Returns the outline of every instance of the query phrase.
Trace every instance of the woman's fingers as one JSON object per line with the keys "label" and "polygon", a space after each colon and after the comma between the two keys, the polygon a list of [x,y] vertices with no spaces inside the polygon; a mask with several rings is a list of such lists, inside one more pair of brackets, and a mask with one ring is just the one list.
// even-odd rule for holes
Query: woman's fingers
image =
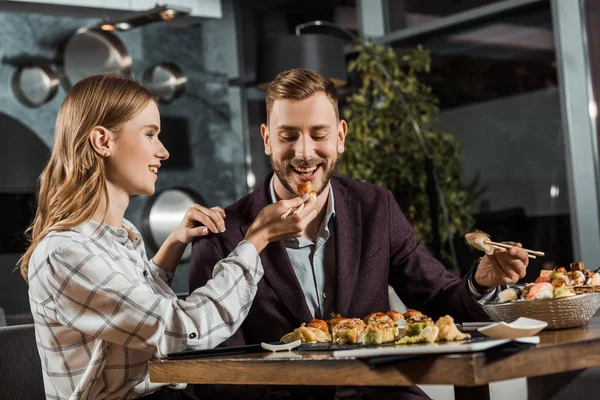
{"label": "woman's fingers", "polygon": [[316,196],[309,196],[309,198],[306,202],[304,208],[300,214],[301,220],[305,222],[307,224],[315,217],[317,213],[316,208]]}
{"label": "woman's fingers", "polygon": [[212,207],[211,210],[218,212],[221,216],[223,218],[227,217],[226,216],[225,210],[222,208],[218,206],[214,206],[216,207]]}
{"label": "woman's fingers", "polygon": [[201,236],[205,236],[209,234],[209,231],[207,227],[205,226],[200,226],[190,229],[190,232],[191,236],[196,237]]}
{"label": "woman's fingers", "polygon": [[207,227],[211,232],[216,233],[220,231],[218,227],[215,223],[212,218],[215,218],[214,215],[209,215],[206,213],[201,211],[195,207],[189,207],[186,212],[186,219],[189,221],[194,221],[199,222]]}
{"label": "woman's fingers", "polygon": [[[197,204],[193,207],[197,210],[208,217],[214,226],[216,226],[217,230],[216,232],[211,229],[212,233],[225,232],[225,223],[222,215],[219,210],[214,208],[210,209]],[[204,220],[196,220],[200,221],[204,223]],[[206,226],[210,226],[205,223]],[[222,209],[220,210],[225,212]]]}
{"label": "woman's fingers", "polygon": [[304,196],[292,198],[294,199],[280,200],[278,203],[279,205],[282,209],[287,210],[291,208],[295,208],[306,202],[309,198],[310,196],[307,194],[302,195]]}

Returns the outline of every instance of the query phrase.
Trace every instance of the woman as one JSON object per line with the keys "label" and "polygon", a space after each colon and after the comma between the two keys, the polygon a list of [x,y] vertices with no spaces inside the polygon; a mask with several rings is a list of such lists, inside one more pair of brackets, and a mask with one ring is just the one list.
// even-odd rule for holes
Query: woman
{"label": "woman", "polygon": [[[215,266],[213,279],[183,300],[179,300],[169,286],[173,273],[186,245],[196,236],[225,231],[224,212],[221,208],[210,209],[197,205],[188,209],[182,222],[169,236],[152,261],[148,261],[139,231],[123,217],[130,197],[137,194],[150,195],[154,193],[159,167],[170,155],[159,140],[160,118],[156,102],[152,94],[132,79],[111,75],[99,75],[84,79],[75,85],[65,98],[57,117],[53,150],[49,161],[40,178],[37,213],[30,229],[31,244],[21,261],[21,272],[29,284],[29,296],[43,372],[47,399],[125,399],[143,397],[159,390],[163,385],[149,383],[147,361],[190,346],[209,348],[216,346],[236,331],[248,312],[263,272],[258,253],[271,241],[299,235],[317,213],[308,196],[279,202],[265,208],[250,227],[244,239],[232,253]],[[279,217],[290,207],[296,207],[305,202],[309,210],[292,219]],[[170,398],[167,390],[152,394],[151,398]],[[172,385],[179,390],[186,385]]]}

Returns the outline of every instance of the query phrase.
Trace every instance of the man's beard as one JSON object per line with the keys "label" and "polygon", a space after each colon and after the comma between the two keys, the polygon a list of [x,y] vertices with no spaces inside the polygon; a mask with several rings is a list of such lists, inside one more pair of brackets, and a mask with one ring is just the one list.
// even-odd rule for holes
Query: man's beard
{"label": "man's beard", "polygon": [[300,163],[294,163],[293,160],[282,163],[275,162],[271,155],[270,160],[274,172],[284,188],[291,194],[295,196],[298,196],[297,188],[293,188],[289,181],[286,178],[286,170],[290,171],[290,175],[295,173],[291,170],[290,165],[297,167],[304,168],[316,165],[320,166],[317,168],[323,168],[323,181],[321,187],[317,188],[313,185],[314,189],[317,191],[317,195],[319,195],[324,191],[328,184],[332,175],[335,172],[336,162],[335,158],[329,165],[324,163],[317,164],[313,163],[312,164]]}

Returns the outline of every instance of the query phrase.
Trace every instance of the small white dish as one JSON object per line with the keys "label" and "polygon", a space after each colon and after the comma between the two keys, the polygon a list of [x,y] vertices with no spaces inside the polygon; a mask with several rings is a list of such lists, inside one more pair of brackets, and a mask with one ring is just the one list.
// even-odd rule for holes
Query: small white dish
{"label": "small white dish", "polygon": [[274,352],[281,351],[288,351],[293,349],[301,345],[301,340],[297,340],[286,344],[272,344],[263,342],[261,343],[261,347],[266,350]]}
{"label": "small white dish", "polygon": [[523,337],[534,336],[546,327],[549,324],[547,322],[529,318],[519,317],[518,319],[510,323],[500,322],[476,329],[480,332],[494,339],[513,339]]}

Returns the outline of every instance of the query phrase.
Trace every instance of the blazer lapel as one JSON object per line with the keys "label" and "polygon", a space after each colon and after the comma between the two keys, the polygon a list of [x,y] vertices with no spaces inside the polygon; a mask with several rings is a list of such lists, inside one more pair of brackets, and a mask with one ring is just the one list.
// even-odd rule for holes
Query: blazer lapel
{"label": "blazer lapel", "polygon": [[337,282],[336,313],[340,313],[344,317],[346,317],[355,291],[355,285],[360,267],[361,245],[361,235],[362,227],[360,202],[348,197],[346,190],[343,186],[339,185],[335,177],[332,177],[331,182],[333,188],[335,205],[336,220],[335,242],[336,240],[336,278]]}
{"label": "blazer lapel", "polygon": [[[260,255],[261,260],[265,272],[264,276],[281,301],[285,305],[298,321],[298,323],[309,322],[313,317],[310,312],[301,286],[287,254],[283,240],[269,243]],[[270,183],[272,174],[269,175],[250,197],[248,202],[245,207],[244,212],[249,221],[253,221],[261,210],[271,203],[270,190]],[[241,227],[243,237],[245,235],[251,223]]]}

